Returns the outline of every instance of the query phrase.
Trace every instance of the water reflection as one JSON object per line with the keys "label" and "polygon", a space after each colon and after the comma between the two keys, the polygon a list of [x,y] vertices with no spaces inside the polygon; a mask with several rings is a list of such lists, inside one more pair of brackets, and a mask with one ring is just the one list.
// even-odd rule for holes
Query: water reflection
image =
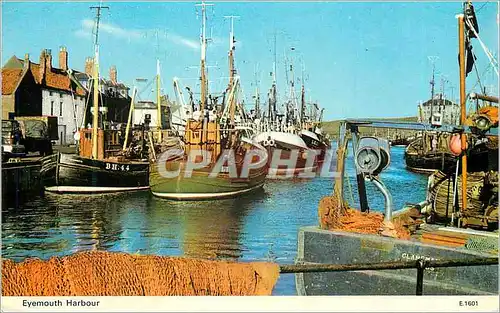
{"label": "water reflection", "polygon": [[179,202],[160,199],[155,199],[156,212],[169,212],[176,215],[178,222],[177,224],[182,228],[176,232],[183,238],[179,238],[183,255],[191,257],[203,258],[236,259],[241,258],[243,250],[241,239],[242,232],[248,212],[251,210],[253,203],[266,196],[262,189],[251,194],[242,196],[235,199],[228,199],[217,201],[199,201]]}
{"label": "water reflection", "polygon": [[97,196],[72,196],[48,194],[43,197],[36,197],[18,206],[5,206],[3,210],[3,244],[4,256],[20,259],[33,254],[43,258],[52,255],[61,255],[90,250],[105,250],[147,254],[172,255],[181,255],[204,258],[237,259],[242,256],[241,235],[247,214],[255,202],[263,199],[268,195],[262,190],[238,198],[216,201],[200,201],[178,202],[155,198],[148,191],[129,194]]}

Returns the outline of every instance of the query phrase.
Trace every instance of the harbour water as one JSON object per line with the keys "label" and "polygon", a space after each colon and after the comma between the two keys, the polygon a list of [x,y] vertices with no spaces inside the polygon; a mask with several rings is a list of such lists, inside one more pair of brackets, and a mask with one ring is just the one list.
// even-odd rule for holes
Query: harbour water
{"label": "harbour water", "polygon": [[[318,177],[312,180],[292,181],[268,181],[262,191],[235,199],[197,202],[178,202],[159,199],[146,192],[99,196],[64,196],[58,195],[32,196],[25,199],[2,199],[2,257],[20,261],[29,257],[49,258],[87,250],[102,250],[135,253],[247,261],[255,260],[272,261],[280,264],[293,263],[296,257],[297,231],[301,226],[318,225],[317,208],[319,200],[332,192],[333,179]],[[391,151],[391,166],[381,174],[382,179],[392,193],[396,208],[401,208],[407,203],[414,203],[425,200],[426,176],[409,172],[405,168],[404,147],[393,147]],[[285,274],[280,277],[274,291],[275,295],[296,295],[294,275]],[[350,178],[345,199],[356,204],[357,195],[352,157],[350,152],[347,170]],[[383,211],[383,198],[371,183],[366,183],[371,210]]]}

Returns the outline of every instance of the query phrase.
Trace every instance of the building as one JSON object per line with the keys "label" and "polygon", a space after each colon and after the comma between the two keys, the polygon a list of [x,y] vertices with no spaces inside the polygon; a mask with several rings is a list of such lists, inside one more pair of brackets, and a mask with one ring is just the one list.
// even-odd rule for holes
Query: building
{"label": "building", "polygon": [[[27,53],[22,60],[13,55],[2,68],[2,119],[11,119],[15,116],[36,116],[45,115],[58,117],[59,144],[74,144],[74,132],[91,120],[89,95],[91,97],[90,86],[93,62],[91,58],[87,58],[85,66],[85,73],[69,68],[68,63],[68,53],[65,47],[61,47],[59,53],[59,62],[58,67],[53,66],[51,50],[45,49],[40,52],[39,64],[31,61]],[[110,71],[110,80],[101,78],[100,87],[102,106],[106,107],[103,121],[111,121],[119,123],[126,123],[130,106],[129,88],[117,81],[117,70],[113,66]],[[85,115],[86,122],[82,121]]]}
{"label": "building", "polygon": [[[99,86],[99,90],[101,94],[102,106],[106,108],[104,112],[104,120],[107,123],[127,123],[129,111],[130,110],[131,98],[129,95],[130,88],[118,81],[116,67],[112,66],[109,71],[109,79],[106,79],[100,76]],[[75,77],[81,85],[83,85],[89,92],[90,96],[92,96],[92,81],[91,79],[93,67],[93,58],[87,57],[85,63],[85,72],[75,74]],[[85,123],[87,126],[91,121],[91,117],[90,108],[93,106],[89,104],[87,111],[87,117]]]}
{"label": "building", "polygon": [[[138,125],[144,123],[144,119],[147,113],[150,115],[151,119],[149,126],[154,128],[158,127],[158,114],[157,105],[155,102],[148,100],[144,100],[140,101],[137,101],[134,106],[133,117],[133,124]],[[171,102],[167,96],[161,96],[162,128],[166,129],[170,128],[170,108]]]}
{"label": "building", "polygon": [[430,122],[431,114],[435,114],[437,113],[441,114],[441,118],[442,124],[455,125],[459,125],[460,113],[460,106],[456,103],[444,98],[442,94],[437,94],[434,98],[434,100],[431,99],[419,105],[419,117],[422,122]]}
{"label": "building", "polygon": [[27,53],[24,59],[20,59],[15,56],[11,57],[2,69],[2,119],[11,119],[15,116],[57,116],[58,123],[59,144],[73,143],[73,134],[84,111],[86,92],[71,75],[68,65],[68,54],[65,47],[61,47],[59,54],[59,67],[54,67],[52,63],[52,55],[50,50],[46,49],[42,50],[38,63],[32,62]]}

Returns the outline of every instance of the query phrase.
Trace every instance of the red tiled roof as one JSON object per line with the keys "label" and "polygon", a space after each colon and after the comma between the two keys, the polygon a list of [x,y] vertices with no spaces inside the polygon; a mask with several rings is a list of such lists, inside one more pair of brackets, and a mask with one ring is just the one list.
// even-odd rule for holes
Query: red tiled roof
{"label": "red tiled roof", "polygon": [[[71,92],[71,80],[69,76],[60,69],[53,68],[52,70],[45,73],[45,83],[46,84],[42,85],[47,87],[66,91]],[[18,83],[22,75],[22,69],[2,69],[2,94],[11,94],[14,90]],[[30,63],[30,70],[37,84],[41,84],[42,82],[40,71],[40,65],[35,63]],[[79,87],[77,87],[75,93],[76,94],[81,96],[85,96],[85,91]]]}
{"label": "red tiled roof", "polygon": [[37,84],[39,84],[41,83],[40,72],[40,64],[30,63],[30,70]]}
{"label": "red tiled roof", "polygon": [[23,69],[2,69],[2,94],[5,95],[9,95],[13,93],[20,79],[22,78],[23,74]]}

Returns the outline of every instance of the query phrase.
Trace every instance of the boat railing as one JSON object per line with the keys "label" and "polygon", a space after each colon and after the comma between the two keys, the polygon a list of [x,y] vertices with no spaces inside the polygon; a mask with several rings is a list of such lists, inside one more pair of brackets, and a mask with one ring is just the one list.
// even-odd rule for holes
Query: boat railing
{"label": "boat railing", "polygon": [[314,263],[304,264],[280,265],[280,274],[297,273],[339,272],[369,270],[386,270],[409,269],[417,269],[416,276],[416,295],[423,295],[424,275],[424,270],[427,268],[442,268],[453,267],[472,266],[499,265],[499,259],[493,257],[491,258],[452,259],[442,260],[430,260],[420,259],[413,261],[399,261],[372,263],[344,264],[318,264]]}

